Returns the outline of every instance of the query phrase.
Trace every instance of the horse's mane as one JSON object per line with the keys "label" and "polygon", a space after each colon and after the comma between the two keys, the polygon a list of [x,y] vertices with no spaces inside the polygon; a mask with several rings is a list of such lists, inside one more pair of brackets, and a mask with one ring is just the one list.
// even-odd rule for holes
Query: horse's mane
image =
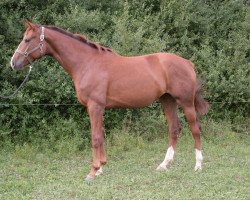
{"label": "horse's mane", "polygon": [[97,49],[99,52],[104,51],[114,52],[112,50],[112,49],[105,47],[97,43],[93,42],[88,39],[83,35],[76,33],[78,34],[74,34],[57,27],[53,26],[45,26],[46,28],[59,32],[68,36],[72,38],[82,42],[88,45],[93,48]]}

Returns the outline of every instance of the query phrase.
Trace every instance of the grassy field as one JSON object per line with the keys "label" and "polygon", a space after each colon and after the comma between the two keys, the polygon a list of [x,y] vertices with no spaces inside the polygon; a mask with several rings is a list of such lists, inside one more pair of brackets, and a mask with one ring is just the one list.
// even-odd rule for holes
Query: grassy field
{"label": "grassy field", "polygon": [[19,199],[106,199],[188,199],[250,199],[250,175],[249,171],[250,149],[248,136],[240,137],[227,130],[227,134],[219,135],[204,135],[202,139],[203,143],[204,164],[202,172],[194,172],[193,168],[195,163],[193,141],[190,135],[184,132],[178,144],[174,162],[169,170],[165,172],[158,172],[155,170],[158,165],[163,159],[165,155],[167,143],[167,139],[157,139],[150,142],[146,141],[139,137],[133,137],[126,133],[119,136],[120,139],[112,146],[107,138],[108,163],[104,169],[104,174],[96,179],[89,185],[85,183],[84,179],[89,169],[91,162],[91,151],[89,150],[82,153],[38,151],[35,147],[28,145],[17,147],[13,150],[0,150],[0,199]]}

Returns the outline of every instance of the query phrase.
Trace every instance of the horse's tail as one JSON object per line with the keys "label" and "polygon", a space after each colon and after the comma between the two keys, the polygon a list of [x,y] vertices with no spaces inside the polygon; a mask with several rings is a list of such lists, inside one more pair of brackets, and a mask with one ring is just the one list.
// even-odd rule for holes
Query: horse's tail
{"label": "horse's tail", "polygon": [[201,93],[202,93],[202,85],[200,81],[197,81],[196,86],[195,100],[194,101],[196,111],[198,114],[199,115],[204,115],[208,112],[209,108],[209,104],[203,97]]}

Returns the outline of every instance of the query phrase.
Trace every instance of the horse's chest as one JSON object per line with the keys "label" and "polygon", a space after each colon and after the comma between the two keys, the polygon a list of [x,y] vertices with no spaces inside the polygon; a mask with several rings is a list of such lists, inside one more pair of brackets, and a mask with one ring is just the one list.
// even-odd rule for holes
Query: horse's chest
{"label": "horse's chest", "polygon": [[106,103],[106,97],[107,85],[107,81],[94,78],[93,79],[83,80],[78,83],[80,84],[75,84],[76,94],[78,100],[82,105],[87,106],[88,102],[90,101],[94,101],[97,103],[105,105]]}
{"label": "horse's chest", "polygon": [[78,100],[82,105],[87,106],[88,100],[89,100],[90,92],[88,87],[86,86],[88,85],[84,86],[78,87],[80,86],[75,86],[76,91],[76,95]]}

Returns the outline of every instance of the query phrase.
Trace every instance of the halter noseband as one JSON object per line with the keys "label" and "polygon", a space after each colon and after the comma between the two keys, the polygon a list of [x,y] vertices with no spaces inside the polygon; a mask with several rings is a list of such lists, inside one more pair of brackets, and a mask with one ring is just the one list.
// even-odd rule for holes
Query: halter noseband
{"label": "halter noseband", "polygon": [[40,49],[41,56],[43,53],[43,42],[45,38],[44,28],[45,29],[42,25],[41,30],[40,41],[37,47],[36,47],[29,51],[27,51],[29,47],[29,46],[26,48],[24,52],[19,50],[18,48],[17,50],[15,51],[25,57],[28,61],[30,65],[31,68],[32,66],[32,61],[29,56],[31,55],[29,54],[31,54],[37,50]]}

